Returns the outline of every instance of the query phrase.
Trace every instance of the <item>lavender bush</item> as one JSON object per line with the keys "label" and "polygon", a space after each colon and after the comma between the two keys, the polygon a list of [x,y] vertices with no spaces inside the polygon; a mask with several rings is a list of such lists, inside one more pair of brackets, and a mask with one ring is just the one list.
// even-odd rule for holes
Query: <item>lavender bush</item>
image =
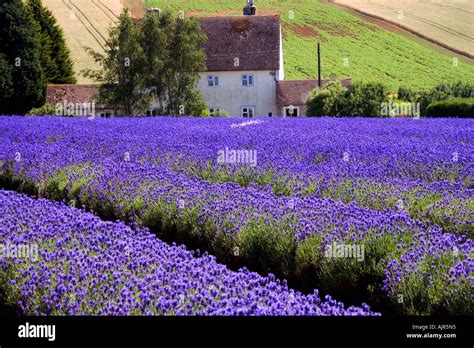
{"label": "lavender bush", "polygon": [[[0,118],[2,141],[0,145],[1,186],[64,201],[71,205],[83,206],[108,219],[117,219],[146,226],[166,240],[183,242],[209,250],[221,261],[237,266],[245,265],[262,273],[272,272],[280,276],[332,294],[354,293],[360,299],[376,302],[385,296],[393,305],[393,310],[409,314],[452,313],[474,313],[469,265],[472,259],[472,244],[466,244],[473,236],[472,211],[474,204],[472,180],[473,136],[474,124],[469,120],[406,120],[338,119],[268,120],[246,124],[234,119],[205,120],[164,118],[156,119],[100,119],[16,118]],[[364,246],[364,260],[347,257],[327,257],[325,252],[331,245]],[[219,153],[230,149],[255,151],[257,161],[244,163],[227,163],[219,160]],[[423,295],[426,277],[412,277],[415,269],[423,269],[437,284],[425,298],[408,294],[414,289]],[[423,250],[424,245],[438,245],[439,234],[452,241],[447,250],[434,247]],[[445,262],[444,256],[450,250],[458,251],[455,261]],[[454,281],[448,276],[452,270],[461,268],[468,271],[456,274]],[[421,257],[407,257],[416,250]]]}
{"label": "lavender bush", "polygon": [[132,229],[122,223],[104,222],[92,214],[60,204],[41,199],[37,200],[12,192],[0,190],[0,239],[18,245],[38,245],[39,252],[36,260],[3,255],[0,259],[0,285],[6,294],[7,303],[16,306],[20,313],[32,315],[378,315],[366,306],[345,308],[342,303],[327,296],[322,301],[316,291],[311,295],[304,295],[288,288],[286,284],[277,280],[272,276],[262,277],[245,269],[234,272],[217,263],[214,257],[206,254],[197,258],[183,247],[164,243],[151,234],[146,228]]}

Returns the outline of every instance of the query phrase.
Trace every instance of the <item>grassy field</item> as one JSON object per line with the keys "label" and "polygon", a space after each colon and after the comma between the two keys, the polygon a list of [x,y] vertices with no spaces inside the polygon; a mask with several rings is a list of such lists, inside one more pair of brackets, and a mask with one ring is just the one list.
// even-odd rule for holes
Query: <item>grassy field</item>
{"label": "grassy field", "polygon": [[452,48],[468,54],[474,57],[474,16],[474,2],[470,1],[459,2],[447,1],[410,1],[404,0],[395,2],[388,0],[373,0],[369,2],[358,0],[335,0],[336,4],[345,5],[368,14],[377,16],[418,33],[430,39]]}
{"label": "grassy field", "polygon": [[[384,82],[394,89],[401,85],[416,88],[429,88],[439,83],[457,80],[465,80],[474,75],[474,66],[461,60],[455,60],[454,56],[436,51],[398,34],[389,31],[347,12],[316,0],[256,0],[257,14],[280,14],[283,23],[285,72],[285,79],[296,79],[315,78],[317,73],[316,42],[322,42],[323,77],[352,77],[354,81]],[[206,0],[145,0],[148,6],[156,6],[163,9],[184,10],[190,15],[241,15],[244,2],[239,3],[233,0],[210,1]]]}

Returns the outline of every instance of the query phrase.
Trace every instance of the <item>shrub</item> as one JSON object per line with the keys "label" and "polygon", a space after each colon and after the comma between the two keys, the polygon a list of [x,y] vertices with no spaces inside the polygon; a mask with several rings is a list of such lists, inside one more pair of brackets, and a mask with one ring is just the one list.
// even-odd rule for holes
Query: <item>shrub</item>
{"label": "shrub", "polygon": [[56,108],[52,105],[48,104],[44,104],[43,106],[35,108],[33,108],[26,114],[29,116],[52,116],[56,115]]}
{"label": "shrub", "polygon": [[419,100],[420,104],[421,114],[426,117],[427,114],[427,109],[430,104],[437,101],[441,101],[446,100],[452,98],[470,98],[474,97],[474,85],[473,85],[459,81],[451,84],[446,84],[442,83],[435,87],[431,90],[427,92],[421,92]]}
{"label": "shrub", "polygon": [[314,89],[311,93],[308,99],[307,104],[307,116],[323,116],[327,115],[336,116],[340,116],[340,110],[342,106],[339,102],[342,95],[348,90],[342,86],[339,81],[333,81],[323,86],[323,87]]}
{"label": "shrub", "polygon": [[465,118],[474,117],[474,98],[453,98],[446,100],[433,102],[429,104],[427,108],[426,113],[428,117],[461,117]]}
{"label": "shrub", "polygon": [[414,101],[416,98],[416,93],[412,90],[408,88],[403,87],[399,87],[398,91],[397,92],[397,99],[405,101]]}
{"label": "shrub", "polygon": [[341,111],[341,115],[348,116],[379,117],[382,103],[387,102],[388,100],[388,90],[383,84],[377,83],[356,83],[350,86],[349,86],[346,92],[341,98],[340,103],[344,106]]}
{"label": "shrub", "polygon": [[219,110],[219,111],[212,115],[210,116],[215,117],[229,117],[229,113],[227,111],[223,110]]}

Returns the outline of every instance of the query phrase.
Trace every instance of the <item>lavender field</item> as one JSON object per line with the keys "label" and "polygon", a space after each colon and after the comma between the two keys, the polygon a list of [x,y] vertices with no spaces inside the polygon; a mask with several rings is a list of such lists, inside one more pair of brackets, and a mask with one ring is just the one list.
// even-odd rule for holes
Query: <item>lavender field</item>
{"label": "lavender field", "polygon": [[[474,122],[468,119],[367,119],[359,118],[265,119],[249,122],[232,119],[151,118],[82,119],[46,117],[2,117],[0,121],[0,232],[3,243],[38,245],[38,260],[0,257],[0,285],[5,303],[21,313],[33,314],[256,315],[322,315],[397,314],[401,315],[474,314],[473,291],[474,242],[473,195]],[[202,257],[195,249],[210,252]]]}

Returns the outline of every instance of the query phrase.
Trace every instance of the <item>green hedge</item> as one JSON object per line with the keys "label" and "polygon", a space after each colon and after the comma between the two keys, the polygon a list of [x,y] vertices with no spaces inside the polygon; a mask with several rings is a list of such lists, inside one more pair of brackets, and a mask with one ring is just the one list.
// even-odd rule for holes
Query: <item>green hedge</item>
{"label": "green hedge", "polygon": [[446,100],[438,101],[430,103],[426,111],[427,117],[455,117],[470,118],[474,118],[474,98],[452,98]]}

